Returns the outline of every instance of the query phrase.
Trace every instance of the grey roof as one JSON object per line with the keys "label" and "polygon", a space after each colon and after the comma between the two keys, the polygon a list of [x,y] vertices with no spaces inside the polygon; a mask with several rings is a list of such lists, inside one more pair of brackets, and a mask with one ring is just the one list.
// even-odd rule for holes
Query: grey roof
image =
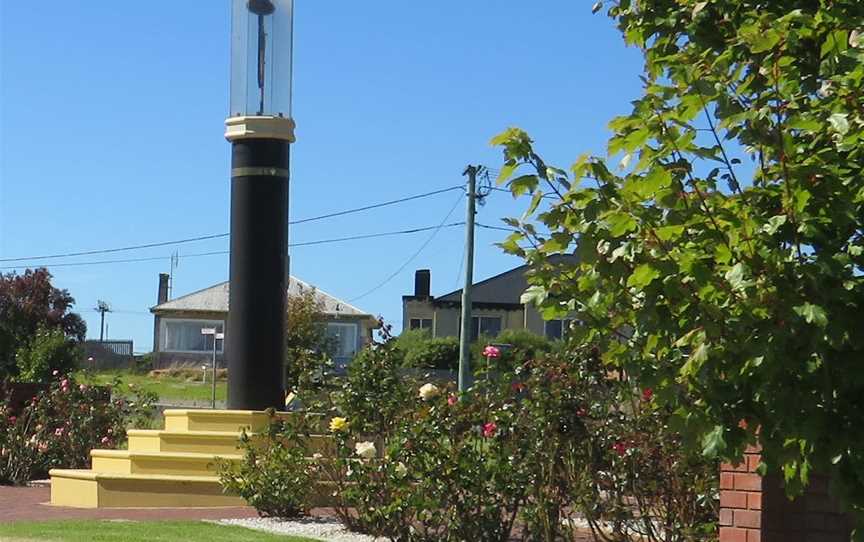
{"label": "grey roof", "polygon": [[[229,304],[229,284],[227,281],[180,297],[152,307],[150,312],[176,311],[181,312],[228,312]],[[313,290],[324,308],[324,313],[329,316],[340,317],[350,316],[375,318],[374,316],[315,287],[291,275],[288,290],[288,296],[297,295],[304,290]]]}
{"label": "grey roof", "polygon": [[[473,284],[471,293],[472,297],[472,303],[491,304],[522,305],[521,296],[528,287],[526,272],[530,269],[530,265],[523,265]],[[435,298],[433,302],[454,303],[461,304],[462,288],[445,295]],[[547,259],[554,262],[571,260],[575,262],[576,257],[572,255],[552,255]]]}

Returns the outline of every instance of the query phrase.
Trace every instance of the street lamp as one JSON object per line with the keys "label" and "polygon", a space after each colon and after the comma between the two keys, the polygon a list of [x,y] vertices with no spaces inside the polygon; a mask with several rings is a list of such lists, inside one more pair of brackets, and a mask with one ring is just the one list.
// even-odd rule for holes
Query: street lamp
{"label": "street lamp", "polygon": [[289,0],[232,0],[232,10],[230,115],[226,122],[225,136],[232,143],[230,265],[228,336],[225,351],[228,367],[228,408],[242,410],[261,410],[284,407],[283,390],[284,335],[288,278],[288,204],[289,146],[294,140],[294,123],[291,117],[291,96],[293,1]]}
{"label": "street lamp", "polygon": [[224,344],[224,333],[217,332],[216,328],[201,328],[201,334],[205,336],[213,336],[212,361],[212,383],[211,406],[212,410],[216,408],[216,397],[217,363],[216,356],[217,358],[217,349],[216,340],[223,340],[223,346]]}

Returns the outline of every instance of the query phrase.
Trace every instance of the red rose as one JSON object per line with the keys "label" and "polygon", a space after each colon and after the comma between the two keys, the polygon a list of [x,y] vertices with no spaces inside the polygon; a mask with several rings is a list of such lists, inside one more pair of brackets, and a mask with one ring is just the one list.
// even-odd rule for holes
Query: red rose
{"label": "red rose", "polygon": [[652,400],[653,396],[654,393],[652,388],[648,387],[643,390],[642,395],[642,399],[647,402]]}
{"label": "red rose", "polygon": [[488,422],[482,426],[483,437],[489,438],[495,435],[497,429],[497,425],[493,422]]}

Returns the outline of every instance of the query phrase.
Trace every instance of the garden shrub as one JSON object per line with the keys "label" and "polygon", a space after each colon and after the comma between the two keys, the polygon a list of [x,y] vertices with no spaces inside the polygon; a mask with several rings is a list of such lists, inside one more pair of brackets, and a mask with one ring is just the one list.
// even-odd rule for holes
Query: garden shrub
{"label": "garden shrub", "polygon": [[16,353],[16,363],[18,370],[15,380],[22,382],[44,382],[50,380],[53,371],[64,373],[71,372],[83,354],[80,344],[76,341],[70,341],[62,329],[40,327],[30,341],[19,347]]}
{"label": "garden shrub", "polygon": [[[336,510],[348,528],[397,540],[509,540],[518,524],[525,540],[575,540],[576,515],[587,519],[598,540],[692,541],[710,539],[716,514],[717,464],[681,448],[679,435],[669,425],[670,413],[654,405],[651,390],[635,390],[627,380],[610,378],[596,351],[586,353],[527,360],[508,371],[499,358],[490,358],[490,372],[482,365],[472,392],[459,397],[452,389],[428,384],[399,394],[402,401],[385,404],[374,440],[365,432],[372,426],[349,415],[336,432],[338,456],[327,472],[342,500]],[[365,458],[356,443],[372,442],[377,453]],[[380,389],[366,399],[371,402],[387,397]],[[378,364],[385,364],[387,349],[378,350]]]}
{"label": "garden shrub", "polygon": [[312,485],[311,470],[314,466],[306,459],[309,450],[305,445],[307,434],[302,419],[294,418],[290,420],[273,418],[264,439],[253,438],[244,431],[241,436],[240,446],[243,451],[243,458],[238,465],[226,460],[220,460],[217,465],[221,485],[225,491],[242,496],[262,516],[287,517],[297,517],[305,514],[308,509],[307,503]]}
{"label": "garden shrub", "polygon": [[116,448],[126,441],[126,428],[152,418],[156,397],[151,393],[138,391],[130,398],[111,398],[108,389],[76,383],[71,377],[55,375],[47,390],[36,395],[21,409],[14,413],[8,403],[0,405],[0,464],[0,483],[22,484],[30,480],[45,477],[50,468],[88,468],[90,463],[90,450],[96,448]]}
{"label": "garden shrub", "polygon": [[[44,268],[26,270],[23,274],[11,273],[0,273],[0,382],[19,376],[18,358],[23,359],[29,368],[47,377],[55,369],[63,372],[69,369],[78,358],[74,357],[57,358],[57,353],[63,350],[55,348],[51,349],[53,355],[45,360],[59,362],[57,366],[49,368],[47,375],[42,371],[38,358],[21,352],[22,348],[31,350],[35,339],[47,331],[59,330],[70,344],[80,344],[85,340],[86,324],[79,315],[71,312],[74,300],[67,290],[52,287],[50,273]],[[49,340],[43,336],[44,343],[38,347],[44,352],[54,336]]]}
{"label": "garden shrub", "polygon": [[395,342],[388,337],[384,342],[376,344],[359,352],[348,366],[347,376],[336,394],[335,403],[340,412],[352,420],[352,430],[361,433],[383,435],[391,431],[393,423],[411,402],[414,390],[411,380],[400,375],[401,356],[395,346]]}
{"label": "garden shrub", "polygon": [[404,353],[403,366],[411,368],[458,371],[459,349],[459,340],[455,337],[442,337],[440,338],[428,338],[424,340],[415,342],[407,349],[400,343],[400,350]]}

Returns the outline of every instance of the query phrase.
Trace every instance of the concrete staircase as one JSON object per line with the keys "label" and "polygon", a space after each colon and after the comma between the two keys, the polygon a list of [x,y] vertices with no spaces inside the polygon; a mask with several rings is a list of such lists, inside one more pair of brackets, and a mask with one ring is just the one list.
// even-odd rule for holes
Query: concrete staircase
{"label": "concrete staircase", "polygon": [[[165,410],[165,430],[128,430],[128,450],[91,450],[92,466],[90,470],[51,469],[51,501],[52,505],[86,508],[141,507],[204,507],[245,506],[245,501],[240,497],[223,493],[216,474],[216,458],[239,462],[243,456],[237,445],[242,431],[252,434],[265,430],[270,420],[266,412],[218,410]],[[324,449],[328,436],[312,437],[312,447]]]}

